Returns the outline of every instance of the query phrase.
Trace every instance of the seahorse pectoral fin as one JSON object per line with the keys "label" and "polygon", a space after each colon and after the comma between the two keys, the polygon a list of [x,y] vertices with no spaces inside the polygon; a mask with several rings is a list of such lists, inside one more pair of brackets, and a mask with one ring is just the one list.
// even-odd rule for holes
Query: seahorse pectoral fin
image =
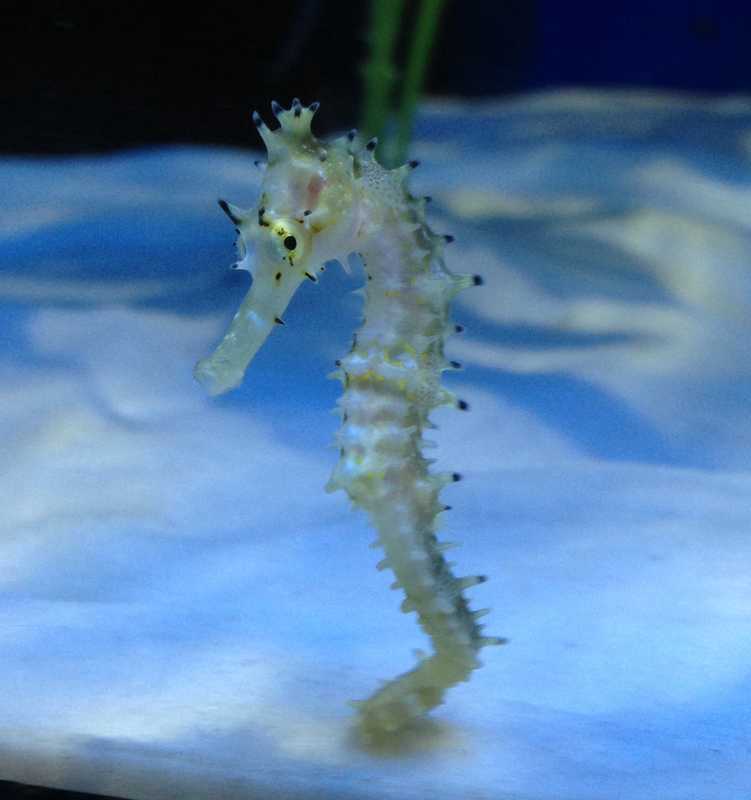
{"label": "seahorse pectoral fin", "polygon": [[198,362],[194,369],[194,376],[212,396],[219,395],[239,386],[250,363],[282,316],[294,293],[304,276],[296,271],[285,270],[276,263],[265,262],[257,265],[252,285],[230,325],[229,329],[212,355]]}

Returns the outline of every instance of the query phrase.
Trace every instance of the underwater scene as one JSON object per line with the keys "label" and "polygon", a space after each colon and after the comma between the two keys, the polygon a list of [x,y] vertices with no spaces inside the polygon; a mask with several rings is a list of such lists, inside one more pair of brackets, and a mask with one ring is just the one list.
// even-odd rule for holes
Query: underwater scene
{"label": "underwater scene", "polygon": [[0,162],[0,351],[2,536],[0,540],[0,775],[7,779],[133,798],[457,798],[728,800],[751,793],[751,505],[751,102],[632,90],[564,90],[498,100],[431,100],[420,106],[409,156],[421,162],[408,179],[411,193],[433,197],[426,214],[432,230],[455,237],[444,253],[450,270],[484,279],[454,299],[450,318],[464,330],[446,340],[446,357],[463,366],[444,375],[442,384],[469,405],[432,412],[435,470],[462,475],[442,491],[441,537],[462,545],[449,553],[456,575],[484,575],[489,581],[466,590],[473,609],[490,608],[486,629],[509,643],[481,651],[482,665],[424,720],[374,744],[358,737],[351,705],[414,664],[413,650],[431,647],[372,550],[373,529],[344,493],[323,490],[336,464],[338,382],[327,379],[361,325],[365,269],[329,263],[316,282],[304,281],[236,390],[211,398],[193,378],[193,365],[213,351],[251,283],[246,271],[233,270],[235,235],[216,199],[254,208],[263,176],[252,164],[264,152],[214,146],[155,146],[99,155],[4,157]]}
{"label": "underwater scene", "polygon": [[38,5],[6,0],[0,32],[0,443],[0,796],[13,800],[739,800],[751,797],[751,413],[751,72],[748,3],[623,0],[562,4],[547,0],[274,0],[172,9],[155,3]]}

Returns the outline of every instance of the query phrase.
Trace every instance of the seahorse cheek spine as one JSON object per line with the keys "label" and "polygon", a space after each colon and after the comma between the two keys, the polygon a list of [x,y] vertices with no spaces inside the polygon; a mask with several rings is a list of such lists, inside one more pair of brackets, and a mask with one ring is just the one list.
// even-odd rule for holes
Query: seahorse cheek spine
{"label": "seahorse cheek spine", "polygon": [[[251,291],[215,354],[197,365],[196,376],[216,392],[233,386],[268,333],[268,318],[278,318],[305,274],[312,280],[317,260],[359,253],[366,273],[364,321],[332,376],[343,382],[344,391],[338,405],[343,424],[336,437],[341,456],[326,489],[342,489],[371,519],[384,555],[377,568],[392,570],[396,579],[391,588],[404,590],[403,612],[417,612],[419,624],[432,641],[435,654],[421,658],[417,666],[383,686],[367,700],[355,702],[363,732],[371,737],[391,733],[411,723],[442,702],[445,691],[471,674],[480,664],[477,654],[481,647],[506,641],[482,635],[477,619],[488,611],[471,612],[462,591],[486,579],[482,576],[455,578],[442,553],[450,545],[438,542],[436,532],[440,515],[447,507],[439,500],[442,488],[460,476],[449,473],[431,473],[422,431],[432,426],[428,414],[439,405],[467,406],[440,385],[441,372],[459,366],[446,360],[443,350],[446,337],[457,328],[449,319],[449,303],[458,292],[478,282],[477,277],[453,274],[444,263],[443,246],[452,238],[436,235],[425,222],[425,199],[412,197],[404,184],[416,162],[388,171],[373,160],[374,139],[363,148],[353,132],[329,144],[319,143],[308,130],[317,103],[305,110],[296,99],[288,112],[271,104],[282,126],[273,133],[254,115],[270,156],[258,208],[249,213],[220,202],[239,228],[243,252],[253,239],[264,254],[253,280],[262,286]],[[263,329],[247,324],[254,314],[265,323]]]}

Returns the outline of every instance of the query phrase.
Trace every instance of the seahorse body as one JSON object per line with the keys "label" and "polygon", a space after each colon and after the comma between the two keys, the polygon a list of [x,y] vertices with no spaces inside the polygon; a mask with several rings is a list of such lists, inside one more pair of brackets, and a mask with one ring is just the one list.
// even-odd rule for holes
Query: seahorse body
{"label": "seahorse body", "polygon": [[425,221],[426,198],[414,198],[405,183],[417,161],[389,171],[374,160],[375,139],[363,145],[355,131],[329,142],[318,142],[309,128],[318,103],[305,107],[295,98],[289,111],[271,103],[281,127],[272,132],[255,112],[253,118],[269,153],[258,207],[244,211],[220,200],[220,204],[238,229],[241,260],[236,266],[251,270],[254,282],[215,354],[196,365],[195,375],[213,395],[238,386],[248,366],[304,278],[313,280],[325,261],[359,253],[365,268],[365,319],[335,374],[345,389],[338,405],[343,424],[336,437],[341,456],[326,489],[344,489],[355,504],[368,513],[378,533],[376,543],[386,551],[378,569],[391,568],[397,578],[392,587],[404,589],[403,612],[416,611],[420,625],[432,640],[436,652],[356,705],[363,731],[370,736],[396,731],[441,703],[445,690],[465,679],[480,665],[477,655],[482,646],[505,643],[503,639],[484,636],[476,619],[488,610],[470,611],[462,590],[485,580],[483,576],[455,578],[441,552],[450,545],[438,543],[435,533],[438,517],[447,507],[438,499],[443,486],[459,478],[456,474],[433,474],[422,452],[431,409],[448,403],[463,409],[467,406],[439,384],[442,371],[459,367],[444,357],[444,339],[459,328],[449,318],[449,302],[460,291],[479,282],[477,276],[453,274],[444,263],[443,247],[452,238],[435,234]]}

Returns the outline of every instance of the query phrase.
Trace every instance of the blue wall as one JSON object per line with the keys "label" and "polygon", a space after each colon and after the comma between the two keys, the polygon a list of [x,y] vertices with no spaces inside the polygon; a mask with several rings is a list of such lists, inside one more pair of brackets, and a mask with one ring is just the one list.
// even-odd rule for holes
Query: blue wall
{"label": "blue wall", "polygon": [[751,3],[732,0],[657,0],[594,2],[562,2],[558,0],[538,0],[533,63],[529,78],[529,85],[540,86],[576,84],[595,85],[636,85],[690,90],[735,91],[751,89]]}

